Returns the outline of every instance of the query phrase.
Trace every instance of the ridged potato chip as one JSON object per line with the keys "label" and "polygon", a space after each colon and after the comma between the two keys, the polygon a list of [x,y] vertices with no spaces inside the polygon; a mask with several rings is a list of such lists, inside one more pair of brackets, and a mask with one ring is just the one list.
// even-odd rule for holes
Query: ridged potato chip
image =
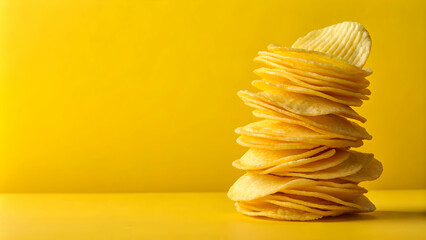
{"label": "ridged potato chip", "polygon": [[292,46],[294,48],[306,49],[326,53],[345,60],[349,63],[361,68],[365,63],[369,55],[371,47],[371,39],[368,32],[360,23],[354,22],[343,22],[328,27],[310,32],[305,36],[298,39]]}
{"label": "ridged potato chip", "polygon": [[334,56],[326,53],[306,49],[281,46],[274,44],[269,44],[267,48],[269,51],[285,56],[305,59],[306,60],[331,65],[335,67],[343,68],[355,73],[359,73],[366,76],[373,74],[371,69],[362,69],[362,68],[349,63],[349,62],[339,57]]}
{"label": "ridged potato chip", "polygon": [[354,72],[347,69],[325,63],[310,61],[305,59],[286,56],[281,55],[276,53],[264,51],[259,51],[258,55],[263,58],[285,67],[290,68],[311,72],[322,75],[335,77],[336,78],[349,79],[355,81],[355,82],[364,80],[362,79],[372,73],[358,72]]}

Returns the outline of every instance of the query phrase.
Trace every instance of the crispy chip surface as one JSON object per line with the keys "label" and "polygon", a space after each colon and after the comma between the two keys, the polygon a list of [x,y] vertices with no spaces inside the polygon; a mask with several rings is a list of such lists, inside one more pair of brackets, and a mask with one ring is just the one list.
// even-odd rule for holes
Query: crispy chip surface
{"label": "crispy chip surface", "polygon": [[381,163],[377,160],[373,159],[370,161],[365,165],[364,165],[362,169],[356,173],[355,174],[344,177],[342,179],[358,183],[364,181],[371,181],[376,179],[379,178],[383,171],[383,167]]}
{"label": "crispy chip surface", "polygon": [[333,94],[343,96],[353,97],[361,99],[367,100],[370,98],[366,95],[370,95],[371,93],[369,90],[365,89],[358,90],[354,89],[348,89],[342,86],[337,87],[332,84],[328,85],[316,85],[302,80],[301,77],[278,69],[271,69],[262,67],[264,68],[259,68],[254,71],[255,74],[262,78],[278,83],[303,87],[314,90],[322,92],[328,94]]}
{"label": "crispy chip surface", "polygon": [[371,39],[368,32],[360,23],[354,22],[343,22],[321,29],[312,31],[305,36],[298,39],[292,46],[294,48],[298,48],[317,51],[335,56],[345,60],[349,63],[361,68],[365,63],[369,55],[371,47]]}
{"label": "crispy chip surface", "polygon": [[269,174],[280,173],[288,171],[292,171],[292,169],[296,168],[299,166],[303,166],[307,164],[318,162],[323,160],[333,158],[334,160],[337,156],[337,158],[341,158],[341,154],[340,153],[335,157],[334,158],[336,151],[335,149],[328,149],[328,150],[310,157],[299,159],[292,161],[281,163],[277,165],[261,171],[256,172],[256,173],[261,174]]}
{"label": "crispy chip surface", "polygon": [[342,139],[334,138],[335,136],[331,134],[330,135],[318,133],[306,128],[297,125],[289,124],[283,122],[271,120],[263,120],[257,122],[251,123],[243,127],[238,128],[234,131],[240,135],[256,137],[269,139],[282,141],[295,142],[299,142],[311,144],[325,145],[325,146],[341,148],[350,147],[358,147],[363,145],[362,141],[354,141]]}
{"label": "crispy chip surface", "polygon": [[310,157],[327,149],[327,147],[321,147],[310,149],[298,149],[276,150],[268,150],[255,148],[251,148],[238,160],[234,161],[233,165],[240,169],[247,170],[252,170],[265,168],[296,160],[305,158]]}
{"label": "crispy chip surface", "polygon": [[373,154],[368,154],[352,151],[350,151],[349,157],[344,161],[336,166],[322,170],[318,171],[310,172],[298,172],[297,171],[279,173],[275,172],[274,175],[284,176],[288,176],[301,177],[315,179],[328,179],[341,178],[349,176],[354,174],[358,172],[373,159]]}
{"label": "crispy chip surface", "polygon": [[[322,131],[317,129],[322,129],[328,132],[336,133],[340,135],[353,137],[360,139],[370,139],[372,138],[365,129],[357,124],[342,117],[331,114],[316,116],[303,116],[292,113],[269,101],[269,99],[258,97],[258,95],[247,91],[240,91],[239,95],[247,105],[257,109],[262,110],[263,118],[277,120],[280,118],[287,118],[288,124],[292,120],[294,124],[297,124],[295,119],[299,120],[299,125],[307,127],[315,131],[321,132]],[[315,130],[311,127],[317,128]]]}
{"label": "crispy chip surface", "polygon": [[321,146],[317,144],[302,143],[298,142],[292,142],[282,141],[270,139],[248,136],[241,135],[241,136],[237,138],[237,143],[241,145],[246,147],[257,148],[272,150],[296,149],[311,149]]}
{"label": "crispy chip surface", "polygon": [[252,82],[252,85],[259,89],[264,90],[279,90],[303,94],[307,95],[320,97],[338,103],[344,104],[350,106],[362,106],[362,100],[358,98],[352,97],[329,94],[303,87],[285,84],[275,83],[270,81],[264,80],[256,80]]}
{"label": "crispy chip surface", "polygon": [[272,204],[266,206],[260,207],[251,207],[251,209],[247,208],[247,205],[243,205],[243,203],[236,203],[236,207],[237,211],[248,216],[265,217],[271,218],[279,220],[305,221],[309,220],[313,220],[321,218],[323,216],[315,214],[294,209],[280,207]]}
{"label": "crispy chip surface", "polygon": [[267,66],[275,68],[294,75],[299,76],[305,81],[311,83],[326,86],[330,84],[330,86],[351,88],[358,89],[363,89],[369,86],[370,82],[364,78],[362,79],[350,79],[338,77],[330,75],[324,75],[316,73],[317,72],[306,71],[278,64],[277,62],[274,62],[274,59],[268,56],[258,56],[253,60],[256,62],[265,64]]}

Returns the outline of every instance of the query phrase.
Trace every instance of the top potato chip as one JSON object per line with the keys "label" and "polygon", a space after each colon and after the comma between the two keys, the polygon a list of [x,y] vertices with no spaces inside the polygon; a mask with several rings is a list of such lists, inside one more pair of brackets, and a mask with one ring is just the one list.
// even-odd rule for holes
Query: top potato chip
{"label": "top potato chip", "polygon": [[310,32],[306,36],[299,38],[291,47],[317,51],[341,58],[358,67],[363,67],[369,55],[371,47],[371,39],[368,32],[360,23],[354,22],[344,22]]}

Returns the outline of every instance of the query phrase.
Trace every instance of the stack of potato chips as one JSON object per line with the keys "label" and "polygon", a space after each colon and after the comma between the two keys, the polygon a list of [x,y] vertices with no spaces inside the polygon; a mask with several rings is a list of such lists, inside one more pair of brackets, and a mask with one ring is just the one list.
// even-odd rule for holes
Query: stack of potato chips
{"label": "stack of potato chips", "polygon": [[261,120],[236,129],[239,136],[237,143],[250,149],[240,158],[232,163],[234,167],[247,171],[229,190],[228,195],[235,203],[238,212],[251,216],[260,216],[286,220],[311,220],[354,212],[366,212],[375,210],[375,206],[363,195],[367,190],[357,184],[363,181],[370,181],[378,178],[382,172],[382,164],[371,154],[350,150],[351,147],[361,147],[363,140],[373,138],[357,122],[365,123],[366,119],[353,110],[352,106],[361,106],[363,100],[369,100],[369,81],[365,78],[373,72],[369,69],[363,69],[371,48],[371,40],[369,34],[361,24],[354,22],[345,22],[314,31],[298,39],[291,48],[272,45],[268,46],[268,51],[261,51],[255,61],[266,65],[254,71],[262,79],[251,82],[260,92],[239,91],[238,95],[247,105],[254,108],[253,114]]}

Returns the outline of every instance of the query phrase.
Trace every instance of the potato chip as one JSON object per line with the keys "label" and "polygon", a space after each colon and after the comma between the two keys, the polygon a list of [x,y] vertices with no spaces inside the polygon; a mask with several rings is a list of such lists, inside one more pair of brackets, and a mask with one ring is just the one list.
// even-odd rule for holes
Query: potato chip
{"label": "potato chip", "polygon": [[281,84],[277,84],[269,81],[263,80],[256,80],[252,82],[252,85],[261,90],[267,91],[271,90],[272,91],[278,90],[309,95],[324,98],[322,99],[327,99],[334,102],[343,104],[351,106],[362,106],[362,100],[352,97],[342,96],[338,96],[324,93],[314,90],[298,86]]}
{"label": "potato chip", "polygon": [[234,161],[233,164],[235,167],[244,170],[250,170],[261,169],[287,162],[305,158],[310,157],[327,149],[327,147],[321,147],[310,149],[298,149],[276,150],[268,150],[255,148],[251,148],[239,159]]}
{"label": "potato chip", "polygon": [[[336,150],[334,149],[330,149],[328,150],[310,157],[295,160],[278,164],[267,169],[261,171],[257,171],[256,173],[261,174],[272,174],[276,172],[280,173],[286,171],[291,171],[294,167],[301,166],[306,165],[304,164],[314,163],[321,160],[331,158],[335,156]],[[340,152],[337,156],[337,158],[341,158]]]}
{"label": "potato chip", "polygon": [[248,135],[251,133],[256,133],[268,135],[273,136],[277,136],[279,140],[296,141],[301,138],[320,139],[328,139],[336,137],[332,134],[323,134],[316,132],[304,127],[279,121],[273,120],[263,120],[254,122],[242,127],[237,128],[236,131],[238,134],[242,134],[247,133],[244,135]]}
{"label": "potato chip", "polygon": [[294,142],[299,142],[313,144],[323,145],[331,147],[343,148],[348,147],[358,147],[363,145],[362,141],[354,141],[342,139],[333,138],[333,135],[327,135],[318,133],[311,130],[307,128],[301,127],[297,125],[289,124],[283,122],[271,120],[263,120],[257,122],[251,123],[243,127],[240,127],[235,130],[238,134],[242,135],[276,140]]}
{"label": "potato chip", "polygon": [[363,195],[360,196],[356,198],[351,201],[345,201],[322,192],[315,192],[299,190],[288,189],[284,189],[280,191],[281,193],[297,195],[311,197],[319,198],[345,206],[354,208],[358,209],[358,211],[366,212],[375,210],[375,207],[373,203],[370,202],[368,198]]}
{"label": "potato chip", "polygon": [[322,75],[336,77],[334,78],[350,79],[354,81],[362,81],[364,77],[370,75],[363,72],[354,72],[347,69],[321,62],[317,62],[304,59],[281,55],[276,53],[264,51],[261,51],[257,53],[259,56],[267,59],[275,63],[288,68],[298,69],[303,71],[307,71]]}
{"label": "potato chip", "polygon": [[[330,168],[338,165],[349,158],[350,153],[349,152],[345,150],[337,149],[335,154],[333,156],[317,161],[311,162],[294,167],[293,167],[288,171],[295,172],[314,172]],[[277,170],[282,172],[282,169]]]}
{"label": "potato chip", "polygon": [[365,193],[367,192],[364,188],[354,189],[348,189],[336,187],[324,186],[308,186],[306,187],[297,189],[295,190],[300,190],[314,192],[321,193],[338,198],[338,199],[346,201],[350,201],[361,196]]}
{"label": "potato chip", "polygon": [[274,175],[300,177],[314,179],[328,179],[341,178],[349,176],[354,174],[360,171],[367,163],[373,159],[373,154],[368,154],[352,151],[351,151],[348,159],[336,166],[323,170],[312,172],[274,172]]}
{"label": "potato chip", "polygon": [[268,206],[264,206],[263,208],[257,207],[256,210],[246,208],[242,203],[236,203],[236,207],[237,211],[245,215],[251,216],[262,217],[266,217],[275,219],[280,220],[287,220],[300,221],[315,220],[323,217],[323,216],[294,209],[285,208],[281,207],[271,204]]}
{"label": "potato chip", "polygon": [[344,185],[352,185],[352,188],[338,186],[342,184],[332,183],[324,181],[293,177],[282,177],[271,175],[263,175],[247,173],[237,180],[228,192],[228,197],[235,201],[251,201],[272,194],[286,190],[294,189],[298,190],[305,189],[318,189],[326,194],[332,193],[335,194],[343,194],[348,192],[352,192],[356,194],[366,192],[366,190],[354,184],[343,184]]}
{"label": "potato chip", "polygon": [[283,122],[300,126],[307,128],[313,131],[327,135],[332,135],[336,138],[346,139],[351,140],[357,140],[357,138],[355,137],[339,134],[322,129],[311,125],[298,119],[275,112],[273,112],[269,110],[262,109],[264,107],[259,107],[255,106],[260,109],[256,109],[253,111],[253,115],[259,118],[262,118],[271,120],[275,120]]}
{"label": "potato chip", "polygon": [[343,22],[328,27],[310,32],[305,36],[298,39],[292,46],[294,48],[312,50],[325,53],[341,58],[358,67],[363,67],[369,55],[371,46],[371,39],[367,30],[360,24],[356,22]]}
{"label": "potato chip", "polygon": [[277,60],[271,57],[267,56],[258,56],[254,58],[254,62],[262,63],[266,65],[283,71],[289,73],[300,76],[304,81],[315,84],[319,84],[325,86],[329,85],[334,86],[341,86],[349,88],[359,89],[363,89],[369,86],[370,82],[365,79],[358,79],[354,81],[354,79],[350,79],[342,78],[337,77],[328,75],[323,75],[313,72],[292,68],[276,63]]}
{"label": "potato chip", "polygon": [[332,94],[344,96],[353,97],[361,99],[367,100],[369,99],[368,95],[372,93],[367,89],[362,89],[358,90],[354,89],[349,89],[340,86],[338,87],[326,85],[324,86],[320,86],[306,82],[302,80],[290,73],[285,72],[278,69],[258,68],[253,72],[260,77],[274,82],[279,83],[290,85],[294,85],[307,88],[318,91],[328,94]]}
{"label": "potato chip", "polygon": [[357,211],[357,209],[353,207],[344,206],[344,205],[337,204],[333,202],[318,198],[313,197],[309,197],[297,195],[278,193],[270,195],[269,195],[264,198],[269,199],[271,199],[281,201],[291,202],[310,207],[319,209],[328,210],[338,210],[344,212],[352,212]]}
{"label": "potato chip", "polygon": [[363,69],[350,63],[343,59],[326,53],[310,50],[298,48],[294,48],[276,45],[277,44],[269,44],[267,48],[270,51],[284,56],[300,58],[310,61],[313,61],[330,65],[337,67],[343,68],[351,71],[357,73],[367,76],[372,74],[372,69]]}
{"label": "potato chip", "polygon": [[339,116],[329,114],[325,115],[317,116],[303,116],[292,113],[276,105],[274,105],[270,102],[266,102],[270,99],[262,98],[258,98],[259,95],[251,93],[247,91],[240,91],[238,94],[244,102],[246,104],[249,106],[266,111],[268,111],[269,115],[273,114],[277,117],[291,117],[300,120],[308,125],[341,135],[354,137],[360,139],[371,139],[371,135],[368,134],[366,130],[357,124]]}
{"label": "potato chip", "polygon": [[275,140],[262,138],[242,135],[242,136],[238,137],[237,142],[239,144],[246,147],[257,148],[273,150],[295,149],[312,149],[320,146],[317,144],[302,143],[296,142],[291,142]]}
{"label": "potato chip", "polygon": [[381,175],[383,171],[383,167],[381,163],[377,160],[375,159],[370,160],[366,165],[364,165],[362,169],[356,173],[355,174],[344,177],[341,179],[347,180],[352,182],[356,182],[358,183],[364,181],[371,181],[377,179]]}
{"label": "potato chip", "polygon": [[318,184],[313,180],[305,179],[289,177],[279,177],[271,175],[261,175],[246,173],[237,180],[228,192],[228,196],[231,200],[236,201],[249,201],[257,199],[280,191],[285,188],[295,187],[299,185],[305,186],[309,185]]}
{"label": "potato chip", "polygon": [[281,207],[294,209],[319,215],[324,216],[335,216],[340,215],[344,212],[343,211],[333,210],[322,210],[313,208],[299,204],[291,202],[265,199],[264,201],[268,203],[272,203],[273,204]]}
{"label": "potato chip", "polygon": [[[368,200],[364,199],[362,193],[364,193],[365,189],[358,187],[358,189],[333,187],[329,186],[323,186],[320,184],[327,184],[327,182],[321,181],[317,181],[299,178],[280,177],[269,175],[260,175],[247,173],[237,180],[228,192],[228,196],[235,201],[251,201],[265,197],[277,193],[283,193],[317,198],[322,199],[341,205],[355,208],[362,211],[370,211],[374,206]],[[344,199],[340,199],[339,197],[343,197]]]}
{"label": "potato chip", "polygon": [[278,91],[264,91],[256,94],[256,97],[263,99],[290,112],[298,115],[307,116],[318,116],[331,114],[338,115],[358,120],[365,123],[365,118],[356,113],[353,109],[348,106],[325,99],[319,97],[302,94],[288,92]]}

